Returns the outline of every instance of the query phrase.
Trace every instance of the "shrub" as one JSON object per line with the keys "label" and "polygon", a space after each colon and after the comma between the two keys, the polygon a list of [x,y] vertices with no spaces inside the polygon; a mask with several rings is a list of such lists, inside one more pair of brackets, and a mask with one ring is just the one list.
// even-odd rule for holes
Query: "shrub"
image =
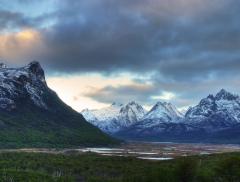
{"label": "shrub", "polygon": [[239,182],[240,178],[240,158],[238,157],[231,157],[220,161],[215,170],[216,174],[215,175],[215,180],[217,181],[221,181],[226,182],[224,181],[231,182]]}
{"label": "shrub", "polygon": [[195,180],[197,172],[198,165],[197,160],[192,159],[188,159],[184,158],[184,159],[179,160],[176,166],[176,170],[175,174],[177,179],[177,181],[182,182],[191,182]]}

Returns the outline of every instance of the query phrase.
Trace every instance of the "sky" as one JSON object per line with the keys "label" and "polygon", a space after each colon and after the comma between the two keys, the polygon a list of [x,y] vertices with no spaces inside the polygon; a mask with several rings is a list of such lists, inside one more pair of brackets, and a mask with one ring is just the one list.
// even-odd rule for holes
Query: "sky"
{"label": "sky", "polygon": [[240,92],[240,0],[234,0],[105,0],[44,0],[40,1],[34,0],[0,0],[0,60],[9,66],[15,67],[24,65],[34,60],[38,61],[44,68],[48,85],[68,104],[79,112],[85,108],[95,109],[107,106],[113,102],[126,103],[134,100],[148,108],[158,101],[164,101],[173,103],[180,109],[185,109],[198,103],[200,99],[210,94],[214,94],[223,88],[237,94]]}

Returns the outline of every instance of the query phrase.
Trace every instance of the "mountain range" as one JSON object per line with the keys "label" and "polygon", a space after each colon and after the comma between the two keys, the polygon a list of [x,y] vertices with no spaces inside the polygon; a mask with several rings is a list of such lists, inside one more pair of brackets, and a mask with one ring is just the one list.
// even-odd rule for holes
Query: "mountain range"
{"label": "mountain range", "polygon": [[9,68],[3,64],[0,64],[0,144],[0,148],[32,147],[67,147],[87,145],[99,145],[114,144],[118,142],[118,141],[112,138],[87,122],[82,115],[75,111],[60,100],[56,93],[49,88],[46,83],[44,71],[38,62],[32,62],[24,67],[16,68]]}
{"label": "mountain range", "polygon": [[127,105],[119,104],[114,104],[106,108],[98,110],[83,110],[82,113],[86,120],[99,128],[103,131],[117,137],[125,139],[136,140],[164,141],[183,142],[200,142],[233,143],[240,143],[240,97],[222,89],[215,95],[210,95],[200,101],[198,105],[189,108],[185,114],[183,114],[176,109],[176,107],[169,103],[163,102],[157,102],[148,112],[140,105],[135,102],[131,102]]}
{"label": "mountain range", "polygon": [[44,71],[38,62],[32,62],[24,67],[16,68],[8,68],[5,64],[0,64],[0,148],[35,147],[66,147],[106,145],[110,145],[119,143],[119,139],[113,139],[116,137],[121,139],[158,141],[195,142],[237,143],[240,143],[240,97],[229,92],[223,89],[215,95],[210,95],[200,101],[198,105],[191,107],[183,114],[176,109],[171,103],[162,102],[158,102],[148,111],[144,109],[141,105],[134,101],[127,104],[114,103],[108,107],[97,110],[92,110],[86,109],[79,113],[75,111],[61,100],[54,91],[49,88],[46,82]]}

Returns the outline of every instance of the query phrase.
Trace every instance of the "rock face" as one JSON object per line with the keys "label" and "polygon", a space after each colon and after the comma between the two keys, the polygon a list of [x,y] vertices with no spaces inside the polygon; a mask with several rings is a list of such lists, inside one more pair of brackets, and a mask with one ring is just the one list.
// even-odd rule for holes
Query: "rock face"
{"label": "rock face", "polygon": [[73,110],[59,99],[55,92],[48,88],[45,78],[44,71],[38,62],[32,62],[26,66],[19,68],[7,68],[4,64],[0,64],[0,125],[1,129],[0,134],[0,146],[16,147],[21,146],[27,147],[32,146],[38,146],[42,147],[47,146],[69,146],[90,145],[94,143],[105,144],[109,141],[113,142],[114,140],[107,136],[90,124],[86,122],[82,115]]}

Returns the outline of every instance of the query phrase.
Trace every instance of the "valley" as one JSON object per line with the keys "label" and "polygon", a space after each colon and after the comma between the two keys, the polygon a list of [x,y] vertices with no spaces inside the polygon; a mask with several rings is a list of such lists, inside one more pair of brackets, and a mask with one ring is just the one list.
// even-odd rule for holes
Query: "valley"
{"label": "valley", "polygon": [[0,0],[0,182],[240,182],[240,20],[240,0],[89,0]]}
{"label": "valley", "polygon": [[133,157],[138,159],[155,160],[168,160],[177,158],[181,157],[206,155],[226,153],[240,152],[240,145],[224,145],[202,144],[178,143],[172,143],[150,142],[127,142],[115,147],[85,147],[66,149],[57,149],[51,148],[53,149],[43,148],[33,148],[11,149],[4,149],[0,150],[0,153],[9,152],[20,152],[35,153],[58,154],[65,154],[63,155],[76,154],[82,155],[86,154],[91,153],[97,154],[101,156],[126,157]]}
{"label": "valley", "polygon": [[[146,157],[138,158],[130,156],[110,156],[88,152],[81,153],[71,150],[64,151],[32,149],[22,149],[24,150],[0,151],[0,181],[9,182],[9,181],[20,182],[24,181],[39,182],[50,182],[54,181],[59,182],[150,182],[157,182],[161,181],[168,182],[203,182],[232,181],[237,182],[240,176],[238,172],[240,167],[240,153],[238,152],[213,154],[209,155],[181,156],[174,159],[166,158],[159,159],[151,156],[151,160],[146,160]],[[103,149],[91,149],[99,152]],[[110,149],[104,149],[105,152],[110,151]],[[170,150],[173,147],[168,146]],[[185,146],[183,150],[187,150]]]}

